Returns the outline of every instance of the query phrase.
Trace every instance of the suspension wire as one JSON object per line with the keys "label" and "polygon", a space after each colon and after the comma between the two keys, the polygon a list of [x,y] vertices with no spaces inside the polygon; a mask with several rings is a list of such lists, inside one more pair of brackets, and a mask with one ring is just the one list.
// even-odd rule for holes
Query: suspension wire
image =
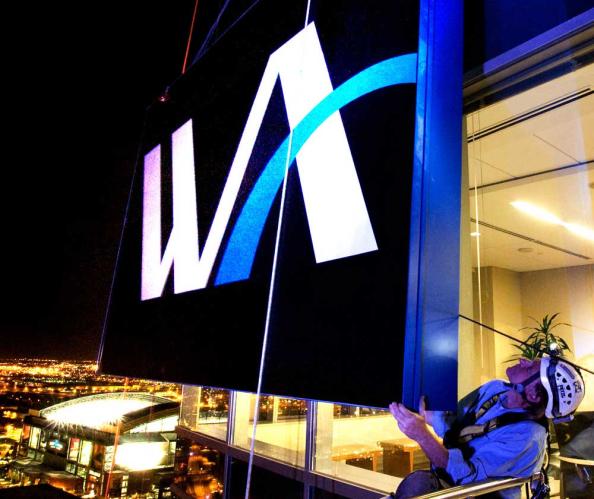
{"label": "suspension wire", "polygon": [[[478,302],[479,322],[483,323],[482,313],[483,309],[482,304],[482,290],[481,267],[480,235],[478,194],[477,185],[477,166],[473,168],[474,172],[473,179],[475,196],[474,197],[475,222],[476,242],[477,274],[478,296],[479,297]],[[472,153],[471,160],[476,162],[475,125],[475,115],[478,116],[478,112],[472,115],[471,126],[472,127],[470,144]],[[480,362],[480,366],[483,371],[484,368],[484,337],[482,327],[480,325],[479,334]],[[480,129],[480,122],[479,120],[478,128]]]}
{"label": "suspension wire", "polygon": [[108,296],[104,318],[102,326],[102,331],[100,343],[97,355],[97,365],[99,366],[103,355],[108,317],[111,305],[115,283],[117,269],[119,265],[124,236],[124,232],[128,222],[129,213],[132,200],[132,195],[142,152],[148,120],[150,106],[146,109],[141,131],[141,135],[138,143],[132,176],[125,209],[116,255],[113,273]]}
{"label": "suspension wire", "polygon": [[195,2],[193,14],[187,42],[184,60],[181,74],[185,74],[187,67],[187,62],[192,38],[198,9],[199,0],[195,0]]}
{"label": "suspension wire", "polygon": [[[523,345],[528,346],[538,353],[545,354],[550,354],[550,352],[543,348],[537,348],[527,344],[526,341],[523,341],[513,336],[498,330],[494,328],[475,320],[468,317],[462,314],[459,314],[459,317],[491,331],[503,336],[516,342]],[[594,375],[594,371],[591,370],[564,358],[562,358],[563,362],[569,364],[578,369],[589,373]]]}
{"label": "suspension wire", "polygon": [[267,349],[272,305],[279,247],[286,194],[286,190],[292,145],[293,131],[290,130],[287,157],[285,163],[285,170],[281,195],[279,214],[271,275],[266,314],[264,333],[259,370],[256,398],[254,407],[253,422],[246,485],[245,499],[249,499],[253,461],[255,450],[256,433],[259,414],[259,408],[263,378],[263,374]]}
{"label": "suspension wire", "polygon": [[[273,299],[280,242],[288,179],[288,172],[291,162],[293,134],[293,128],[290,126],[289,139],[285,164],[276,235],[271,274],[270,284],[268,298],[260,363],[256,396],[254,407],[252,431],[248,464],[245,495],[245,499],[249,499],[251,480],[255,450],[256,435],[259,413],[259,409],[265,361],[267,350]],[[310,9],[310,0],[308,0],[305,17],[304,28],[308,26]]]}
{"label": "suspension wire", "polygon": [[229,4],[231,0],[226,0],[218,14],[216,19],[210,29],[206,36],[195,57],[194,62],[202,56],[205,49],[212,36],[219,24],[221,19]]}
{"label": "suspension wire", "polygon": [[223,31],[208,47],[204,47],[204,49],[197,53],[192,63],[195,63],[201,58],[215,45],[238,23],[253,9],[261,0],[255,0],[244,12]]}

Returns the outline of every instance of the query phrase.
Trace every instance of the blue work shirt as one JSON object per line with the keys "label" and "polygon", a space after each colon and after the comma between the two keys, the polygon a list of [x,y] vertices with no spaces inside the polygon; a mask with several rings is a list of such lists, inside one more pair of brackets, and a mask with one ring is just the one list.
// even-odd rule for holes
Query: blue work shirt
{"label": "blue work shirt", "polygon": [[[448,449],[449,455],[446,470],[456,485],[461,485],[492,478],[517,477],[529,477],[541,469],[545,453],[546,443],[546,429],[535,421],[521,421],[494,429],[484,435],[474,438],[466,444],[474,450],[470,459],[465,459],[460,449],[454,448]],[[493,380],[480,387],[477,408],[495,395],[508,389],[502,380]],[[479,424],[483,424],[494,418],[510,412],[526,412],[522,409],[506,409],[503,405],[504,395],[475,422]],[[451,420],[446,413],[436,413],[434,415],[433,428],[441,438],[449,428]],[[520,487],[499,491],[500,497],[514,499],[521,497]],[[468,409],[475,397],[468,396],[460,402],[458,416],[463,415]]]}

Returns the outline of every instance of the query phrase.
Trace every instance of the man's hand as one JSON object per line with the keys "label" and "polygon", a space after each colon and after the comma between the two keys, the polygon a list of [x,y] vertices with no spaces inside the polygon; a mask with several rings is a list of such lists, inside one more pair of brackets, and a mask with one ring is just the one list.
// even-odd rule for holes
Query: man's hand
{"label": "man's hand", "polygon": [[407,409],[403,404],[393,402],[389,407],[391,413],[396,420],[401,431],[408,437],[414,440],[418,443],[432,463],[436,466],[445,469],[448,463],[449,454],[447,449],[443,445],[428,429],[424,415],[430,411],[425,411],[425,401],[421,398],[419,415]]}
{"label": "man's hand", "polygon": [[[409,410],[402,404],[394,402],[389,406],[390,411],[397,422],[400,430],[408,437],[418,442],[427,437],[430,433],[427,427],[425,419],[423,415],[417,414]],[[424,400],[422,404],[423,414],[424,412]]]}

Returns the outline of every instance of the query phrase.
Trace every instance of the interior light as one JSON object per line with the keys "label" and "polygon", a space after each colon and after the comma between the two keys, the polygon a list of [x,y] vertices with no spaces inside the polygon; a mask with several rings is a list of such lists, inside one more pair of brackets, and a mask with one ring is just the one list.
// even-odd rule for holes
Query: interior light
{"label": "interior light", "polygon": [[480,232],[478,232],[474,231],[476,232],[471,232],[470,235],[472,237],[479,237],[481,235]]}
{"label": "interior light", "polygon": [[588,228],[577,224],[565,223],[564,226],[571,232],[579,236],[589,240],[594,241],[594,230]]}
{"label": "interior light", "polygon": [[510,204],[517,209],[542,221],[554,224],[561,225],[563,224],[562,220],[553,214],[545,210],[530,203],[522,201],[515,201]]}
{"label": "interior light", "polygon": [[578,236],[594,242],[594,230],[590,228],[577,224],[565,222],[555,215],[544,209],[524,201],[516,201],[509,203],[519,210],[542,221],[562,226],[572,233]]}

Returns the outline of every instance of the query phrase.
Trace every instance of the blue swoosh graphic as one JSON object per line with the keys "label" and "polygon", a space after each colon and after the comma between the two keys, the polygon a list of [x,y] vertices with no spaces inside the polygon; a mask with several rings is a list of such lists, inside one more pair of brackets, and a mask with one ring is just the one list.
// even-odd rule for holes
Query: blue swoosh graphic
{"label": "blue swoosh graphic", "polygon": [[[248,279],[263,229],[275,197],[283,182],[290,138],[288,135],[275,152],[261,173],[248,197],[236,222],[224,253],[215,281],[217,285]],[[292,145],[289,160],[289,168],[293,165],[300,150],[320,125],[341,108],[367,94],[385,87],[416,82],[417,54],[406,54],[382,61],[360,72],[339,86],[312,109],[293,130]]]}

